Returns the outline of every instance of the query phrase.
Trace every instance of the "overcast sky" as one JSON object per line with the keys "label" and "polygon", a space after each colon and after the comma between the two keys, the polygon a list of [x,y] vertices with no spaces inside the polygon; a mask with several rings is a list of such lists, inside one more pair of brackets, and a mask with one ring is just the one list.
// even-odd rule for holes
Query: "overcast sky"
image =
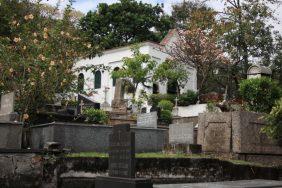
{"label": "overcast sky", "polygon": [[[107,3],[109,4],[117,2],[119,0],[77,0],[74,4],[74,8],[84,13],[86,13],[90,10],[95,10],[98,4],[101,3]],[[169,14],[171,13],[172,5],[176,3],[182,2],[184,0],[142,0],[142,2],[150,3],[152,4],[163,3],[164,5],[164,10]],[[274,25],[276,30],[280,31],[281,34],[282,32],[282,23],[277,23],[282,21],[282,5],[278,5],[280,6],[272,7],[274,8],[276,12],[276,16],[278,21],[272,24],[273,25]],[[223,8],[222,1],[220,0],[210,0],[209,5],[210,6],[217,10],[221,10]],[[46,2],[52,5],[56,5],[57,0],[43,0],[43,2]],[[67,0],[61,0],[62,2],[62,7],[63,5],[64,7],[67,2]]]}

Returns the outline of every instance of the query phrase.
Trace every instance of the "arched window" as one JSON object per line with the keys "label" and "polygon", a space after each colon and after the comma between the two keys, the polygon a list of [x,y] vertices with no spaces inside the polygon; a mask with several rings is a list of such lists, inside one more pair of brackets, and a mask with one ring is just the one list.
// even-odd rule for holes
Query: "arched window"
{"label": "arched window", "polygon": [[175,81],[169,80],[167,84],[167,93],[170,94],[177,94],[178,85],[177,81]]}
{"label": "arched window", "polygon": [[94,89],[98,89],[101,88],[101,78],[102,74],[101,76],[101,71],[96,71],[94,74]]}
{"label": "arched window", "polygon": [[78,92],[83,92],[84,90],[84,82],[85,84],[84,74],[82,73],[81,72],[78,76],[78,84],[77,88]]}
{"label": "arched window", "polygon": [[158,84],[154,83],[153,86],[153,94],[158,94],[159,92],[159,88]]}
{"label": "arched window", "polygon": [[[116,78],[113,78],[113,86],[117,85],[116,84]],[[115,67],[113,71],[118,71],[119,69],[119,67]]]}

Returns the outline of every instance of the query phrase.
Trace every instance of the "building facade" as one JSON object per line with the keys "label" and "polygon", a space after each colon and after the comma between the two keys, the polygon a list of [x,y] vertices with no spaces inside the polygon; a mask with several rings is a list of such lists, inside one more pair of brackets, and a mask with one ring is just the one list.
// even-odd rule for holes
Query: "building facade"
{"label": "building facade", "polygon": [[[115,84],[116,80],[111,77],[111,72],[121,69],[123,64],[123,58],[128,57],[132,57],[133,54],[131,50],[130,46],[123,47],[107,50],[102,53],[102,55],[91,59],[86,59],[80,60],[77,64],[78,67],[84,66],[95,65],[102,65],[110,67],[110,70],[99,70],[95,72],[87,71],[83,71],[79,73],[78,77],[81,89],[82,89],[86,92],[92,93],[90,97],[97,102],[101,104],[105,103],[111,104],[114,97],[115,89]],[[151,58],[157,62],[157,64],[160,64],[166,60],[170,56],[166,52],[173,43],[173,41],[177,40],[177,33],[175,30],[171,30],[161,43],[158,44],[153,42],[144,42],[139,44],[141,53],[150,55]],[[174,92],[172,88],[168,87],[168,83],[151,83],[152,87],[150,88],[146,88],[140,85],[137,89],[136,97],[138,97],[141,90],[145,90],[147,94],[158,93],[164,94]],[[197,91],[197,75],[195,69],[187,69],[189,72],[189,78],[187,83],[185,87],[179,91],[181,93],[190,90]],[[133,95],[125,94],[125,99],[131,99]],[[144,107],[146,107],[149,111],[149,105],[144,103]],[[89,91],[94,90],[94,93]]]}

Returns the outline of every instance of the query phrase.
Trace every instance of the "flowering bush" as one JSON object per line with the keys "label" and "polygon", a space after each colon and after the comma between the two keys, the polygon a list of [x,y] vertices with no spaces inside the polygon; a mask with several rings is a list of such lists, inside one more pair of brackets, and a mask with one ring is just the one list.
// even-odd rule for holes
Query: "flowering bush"
{"label": "flowering bush", "polygon": [[40,1],[36,2],[31,2],[27,0],[21,1],[11,1],[5,0],[1,3],[0,10],[1,18],[7,21],[3,23],[9,32],[0,32],[0,71],[1,75],[0,80],[0,92],[16,91],[16,98],[17,110],[23,118],[31,118],[48,102],[52,102],[55,93],[67,92],[73,88],[75,76],[73,72],[73,68],[75,63],[78,58],[86,56],[97,49],[87,43],[83,33],[76,26],[71,16],[72,9],[70,3],[64,11],[62,17],[58,17],[58,9],[52,7],[51,11],[46,11]]}

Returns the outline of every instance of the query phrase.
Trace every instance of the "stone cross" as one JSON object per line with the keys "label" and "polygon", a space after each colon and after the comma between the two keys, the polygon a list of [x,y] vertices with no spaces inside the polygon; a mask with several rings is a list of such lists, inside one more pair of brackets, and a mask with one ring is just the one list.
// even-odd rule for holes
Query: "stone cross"
{"label": "stone cross", "polygon": [[179,100],[177,96],[175,99],[175,107],[178,107],[178,102]]}
{"label": "stone cross", "polygon": [[83,109],[83,107],[84,103],[82,99],[79,104],[80,108],[80,112],[82,115]]}
{"label": "stone cross", "polygon": [[107,103],[107,95],[109,88],[107,87],[105,87],[104,91],[103,89],[104,95],[104,102]]}

